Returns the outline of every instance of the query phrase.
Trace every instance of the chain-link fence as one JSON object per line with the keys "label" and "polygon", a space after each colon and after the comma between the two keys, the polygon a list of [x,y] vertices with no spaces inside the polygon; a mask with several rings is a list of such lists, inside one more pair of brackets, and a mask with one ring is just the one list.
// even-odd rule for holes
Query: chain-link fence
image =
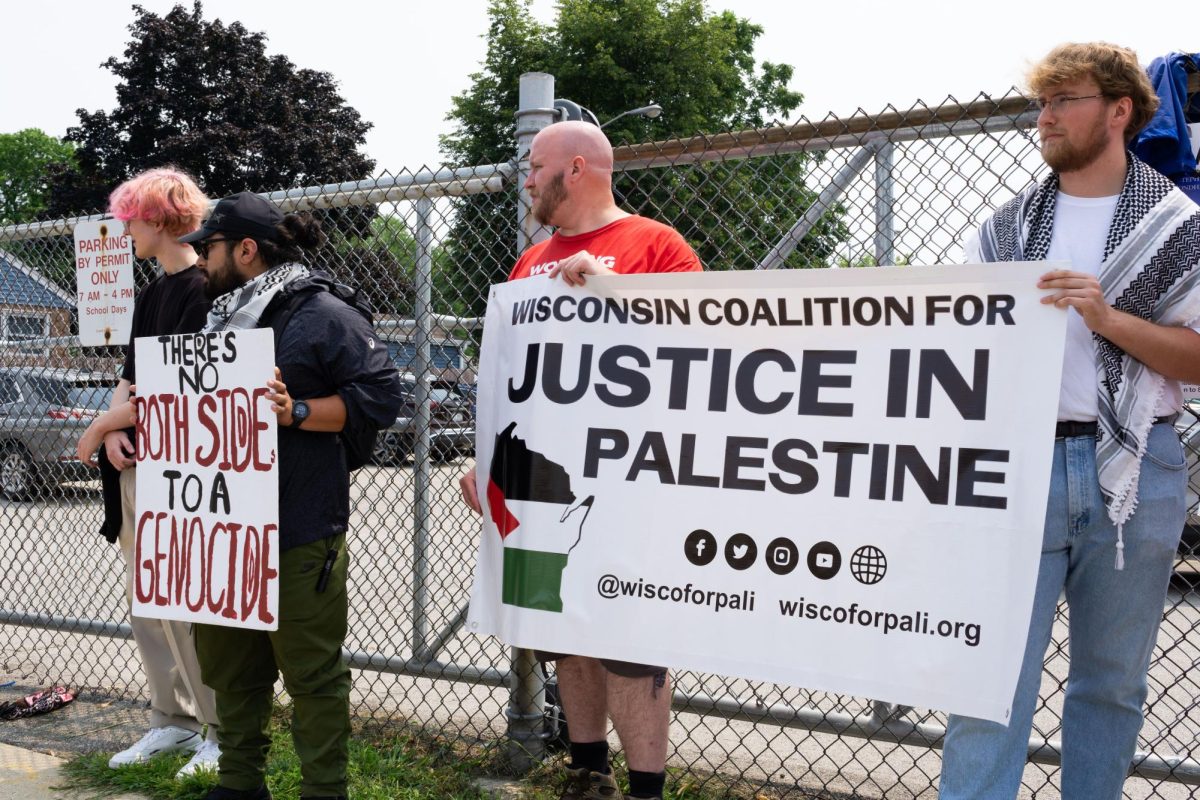
{"label": "chain-link fence", "polygon": [[[361,288],[378,310],[377,325],[406,383],[406,411],[380,439],[374,462],[355,473],[352,490],[351,626],[347,647],[355,673],[354,702],[357,715],[384,722],[412,720],[475,745],[510,739],[536,755],[552,742],[554,688],[499,643],[463,633],[478,523],[457,498],[457,481],[473,455],[474,366],[487,285],[503,278],[521,249],[540,234],[519,191],[526,163],[516,157],[509,163],[459,169],[406,171],[363,182],[282,190],[267,195],[286,209],[312,209],[324,217],[332,242],[315,257],[316,265]],[[957,261],[962,237],[987,213],[1039,177],[1043,168],[1030,134],[1036,117],[1025,98],[1015,95],[846,118],[618,147],[615,186],[624,207],[670,223],[684,234],[710,269],[841,267]],[[71,458],[88,415],[38,403],[39,384],[77,379],[112,386],[121,352],[76,347],[71,219],[0,229],[0,583],[0,655],[7,674],[59,680],[112,696],[143,697],[146,689],[125,618],[121,557],[97,535],[102,512],[97,482]],[[933,797],[936,788],[945,715],[857,698],[695,673],[676,675],[671,763],[720,793],[763,792],[768,797]],[[1126,797],[1200,797],[1200,766],[1191,751],[1200,731],[1198,703],[1200,600],[1192,555],[1200,520],[1189,516],[1150,674],[1147,714]],[[1021,796],[1057,798],[1058,744],[1066,670],[1065,610],[1059,610]],[[1194,515],[1200,458],[1200,419],[1185,409],[1178,426],[1187,446]],[[533,133],[550,119],[549,103],[528,102],[519,115],[514,155],[525,153]],[[138,264],[139,287],[152,275],[148,264]]]}

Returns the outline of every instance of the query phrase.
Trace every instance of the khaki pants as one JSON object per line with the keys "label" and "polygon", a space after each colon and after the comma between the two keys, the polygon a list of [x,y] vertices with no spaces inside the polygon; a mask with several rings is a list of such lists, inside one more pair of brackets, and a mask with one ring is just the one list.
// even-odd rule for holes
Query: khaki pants
{"label": "khaki pants", "polygon": [[[214,691],[203,684],[191,630],[191,623],[134,616],[130,610],[130,620],[134,639],[139,651],[150,689],[151,703],[151,727],[175,726],[199,732],[206,723],[209,727],[207,739],[217,741],[217,719]],[[135,540],[135,511],[136,469],[130,468],[122,471],[120,477],[123,517],[119,540],[126,567],[126,598],[131,610],[134,593],[135,559],[133,552]]]}

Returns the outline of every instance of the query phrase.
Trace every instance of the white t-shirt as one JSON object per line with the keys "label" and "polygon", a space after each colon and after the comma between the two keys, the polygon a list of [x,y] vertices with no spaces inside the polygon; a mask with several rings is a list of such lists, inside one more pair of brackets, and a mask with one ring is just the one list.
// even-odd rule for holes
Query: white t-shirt
{"label": "white t-shirt", "polygon": [[[1057,194],[1053,232],[1046,259],[1071,261],[1073,270],[1098,275],[1110,225],[1119,197],[1084,198],[1067,195],[1061,192]],[[1096,352],[1095,339],[1076,310],[1071,307],[1068,311],[1067,333],[1058,414],[1058,420],[1095,421],[1098,415]],[[1167,379],[1155,413],[1156,417],[1177,413],[1182,403],[1182,392],[1178,381]]]}
{"label": "white t-shirt", "polygon": [[[1070,262],[1072,270],[1098,276],[1109,229],[1120,196],[1089,198],[1066,195],[1060,191],[1057,195],[1053,230],[1046,260]],[[1095,339],[1075,308],[1069,308],[1058,414],[1058,420],[1095,421],[1098,415],[1098,394]],[[1176,413],[1183,401],[1179,382],[1168,379],[1156,410],[1156,417]],[[965,259],[971,263],[980,263],[980,248],[977,232],[964,243]]]}
{"label": "white t-shirt", "polygon": [[[1096,198],[1073,197],[1060,191],[1057,196],[1052,236],[1046,258],[1052,260],[1069,261],[1073,270],[1098,276],[1111,221],[1120,195]],[[1096,352],[1095,340],[1076,309],[1069,308],[1058,414],[1058,420],[1095,421],[1098,415]]]}

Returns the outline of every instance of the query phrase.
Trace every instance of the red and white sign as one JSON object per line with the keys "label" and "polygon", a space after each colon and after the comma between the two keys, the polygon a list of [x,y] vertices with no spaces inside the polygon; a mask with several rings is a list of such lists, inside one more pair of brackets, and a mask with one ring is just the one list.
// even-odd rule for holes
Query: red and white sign
{"label": "red and white sign", "polygon": [[266,382],[274,372],[274,343],[271,329],[138,338],[135,342],[138,369],[137,482],[134,557],[135,567],[133,613],[138,616],[268,630],[278,629],[279,516],[277,422],[267,397]]}
{"label": "red and white sign", "polygon": [[134,258],[132,241],[122,221],[109,219],[79,223],[74,230],[74,242],[77,283],[77,305],[81,346],[123,345],[129,341],[134,301]]}

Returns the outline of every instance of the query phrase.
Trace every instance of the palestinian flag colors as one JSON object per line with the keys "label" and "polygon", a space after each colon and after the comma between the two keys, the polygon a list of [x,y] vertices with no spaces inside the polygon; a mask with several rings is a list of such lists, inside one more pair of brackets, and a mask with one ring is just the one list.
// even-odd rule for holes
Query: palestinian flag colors
{"label": "palestinian flag colors", "polygon": [[[593,499],[589,497],[577,505],[569,475],[563,466],[528,448],[525,441],[513,435],[515,421],[497,435],[491,461],[486,492],[488,512],[504,543],[502,591],[502,602],[509,605],[553,612],[562,612],[561,584],[570,551],[578,541]],[[568,519],[579,508],[585,509],[577,525]]]}

